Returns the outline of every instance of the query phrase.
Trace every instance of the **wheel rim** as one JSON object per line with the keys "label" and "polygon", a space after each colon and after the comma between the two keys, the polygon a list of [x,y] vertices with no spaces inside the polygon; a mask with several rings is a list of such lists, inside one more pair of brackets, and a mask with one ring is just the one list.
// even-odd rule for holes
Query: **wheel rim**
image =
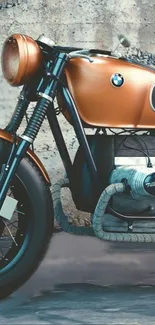
{"label": "wheel rim", "polygon": [[14,213],[11,221],[5,220],[0,217],[0,275],[1,275],[9,271],[13,267],[15,266],[26,250],[30,239],[30,235],[32,230],[32,224],[33,220],[30,217],[30,200],[26,191],[23,184],[21,184],[20,180],[16,177],[9,190],[8,196],[9,195],[15,198],[18,202],[17,208]]}

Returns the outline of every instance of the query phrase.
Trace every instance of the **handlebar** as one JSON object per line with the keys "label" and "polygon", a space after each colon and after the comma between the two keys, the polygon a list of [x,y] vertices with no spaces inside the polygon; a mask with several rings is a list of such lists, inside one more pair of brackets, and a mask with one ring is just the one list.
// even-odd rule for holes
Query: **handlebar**
{"label": "handlebar", "polygon": [[86,59],[91,63],[94,61],[91,56],[92,55],[98,53],[98,54],[107,55],[111,55],[111,51],[102,50],[96,49],[85,49],[73,47],[56,46],[53,40],[52,40],[48,38],[43,35],[39,35],[41,36],[36,40],[39,46],[41,46],[45,51],[45,53],[52,50],[53,54],[57,53],[58,52],[65,53],[67,54],[69,59],[76,58],[82,58]]}
{"label": "handlebar", "polygon": [[70,52],[68,55],[68,56],[70,59],[75,58],[84,58],[88,60],[90,61],[88,62],[92,63],[94,60],[88,55],[90,55],[90,51],[88,50],[87,50],[83,49],[85,50],[81,50]]}

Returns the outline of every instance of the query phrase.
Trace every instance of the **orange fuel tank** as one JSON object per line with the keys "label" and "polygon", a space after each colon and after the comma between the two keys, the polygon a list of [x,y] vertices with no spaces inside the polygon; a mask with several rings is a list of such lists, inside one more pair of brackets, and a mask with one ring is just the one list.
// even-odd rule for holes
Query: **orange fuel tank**
{"label": "orange fuel tank", "polygon": [[[79,58],[72,59],[68,64],[65,71],[68,87],[72,95],[82,121],[91,126],[111,127],[115,128],[119,127],[128,128],[155,128],[155,103],[153,104],[153,98],[155,100],[155,70],[143,66],[123,59],[119,59],[105,56],[97,56],[93,58],[93,63],[90,63],[88,60]],[[68,118],[68,113],[67,115],[64,110],[65,117]]]}

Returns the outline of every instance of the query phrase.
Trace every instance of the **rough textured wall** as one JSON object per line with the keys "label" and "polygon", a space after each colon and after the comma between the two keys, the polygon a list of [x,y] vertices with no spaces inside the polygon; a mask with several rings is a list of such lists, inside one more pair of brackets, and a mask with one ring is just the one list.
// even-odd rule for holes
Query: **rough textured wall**
{"label": "rough textured wall", "polygon": [[[106,48],[113,48],[117,43],[117,34],[122,33],[126,34],[134,44],[150,51],[155,51],[154,38],[155,40],[155,28],[154,24],[155,10],[155,6],[154,1],[144,0],[90,0],[26,0],[21,0],[19,5],[15,7],[0,10],[0,51],[2,43],[8,35],[15,32],[28,34],[36,39],[41,32],[54,39],[57,43],[87,47]],[[5,124],[9,116],[15,105],[17,95],[19,90],[11,87],[6,84],[0,73],[0,109],[1,127]],[[56,149],[53,140],[49,140],[49,134],[44,126],[44,131],[40,138],[39,152],[51,174],[52,168],[51,164],[47,158],[47,147],[45,144],[46,140],[50,146],[48,154],[52,158],[54,163],[58,168],[61,175],[62,165],[58,158]],[[76,146],[73,131],[69,132],[70,126],[62,119],[64,130],[67,137],[68,145],[73,152]],[[43,142],[43,134],[45,138]]]}

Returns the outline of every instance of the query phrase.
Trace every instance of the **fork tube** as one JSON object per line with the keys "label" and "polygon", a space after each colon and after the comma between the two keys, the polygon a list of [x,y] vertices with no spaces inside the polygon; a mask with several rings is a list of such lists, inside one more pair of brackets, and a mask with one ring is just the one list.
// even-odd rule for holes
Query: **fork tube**
{"label": "fork tube", "polygon": [[20,137],[22,138],[17,146],[9,159],[10,164],[6,164],[4,170],[4,174],[0,181],[0,208],[1,208],[8,190],[13,177],[22,159],[25,155],[28,148],[32,144],[36,137],[47,113],[48,109],[53,101],[55,97],[60,78],[64,70],[64,67],[68,59],[69,59],[65,53],[60,53],[57,57],[55,61],[54,65],[52,64],[49,70],[48,83],[46,77],[42,86],[42,92],[38,94],[42,97],[39,100],[36,106],[29,122],[25,130],[23,135]]}
{"label": "fork tube", "polygon": [[70,181],[72,168],[72,164],[66,145],[61,131],[56,114],[54,110],[54,105],[52,104],[53,107],[50,107],[47,112],[47,116],[49,124],[53,134],[57,147],[63,163],[68,177]]}
{"label": "fork tube", "polygon": [[[17,148],[16,153],[12,162],[10,166],[6,164],[4,172],[5,173],[4,175],[5,177],[3,181],[3,185],[0,192],[0,208],[1,208],[7,192],[8,190],[9,185],[12,180],[13,177],[21,160],[25,154],[25,153],[29,147],[30,144],[25,140],[21,140]],[[6,177],[5,175],[6,173]]]}
{"label": "fork tube", "polygon": [[52,62],[52,65],[47,74],[47,78],[45,78],[42,88],[43,89],[42,91],[38,91],[38,95],[42,98],[38,101],[37,105],[30,120],[22,137],[25,138],[23,139],[28,138],[32,140],[32,142],[34,141],[37,135],[42,124],[47,113],[48,109],[53,101],[54,100],[58,85],[65,66],[67,61],[69,60],[68,56],[64,53],[60,53],[56,59],[54,65]]}

